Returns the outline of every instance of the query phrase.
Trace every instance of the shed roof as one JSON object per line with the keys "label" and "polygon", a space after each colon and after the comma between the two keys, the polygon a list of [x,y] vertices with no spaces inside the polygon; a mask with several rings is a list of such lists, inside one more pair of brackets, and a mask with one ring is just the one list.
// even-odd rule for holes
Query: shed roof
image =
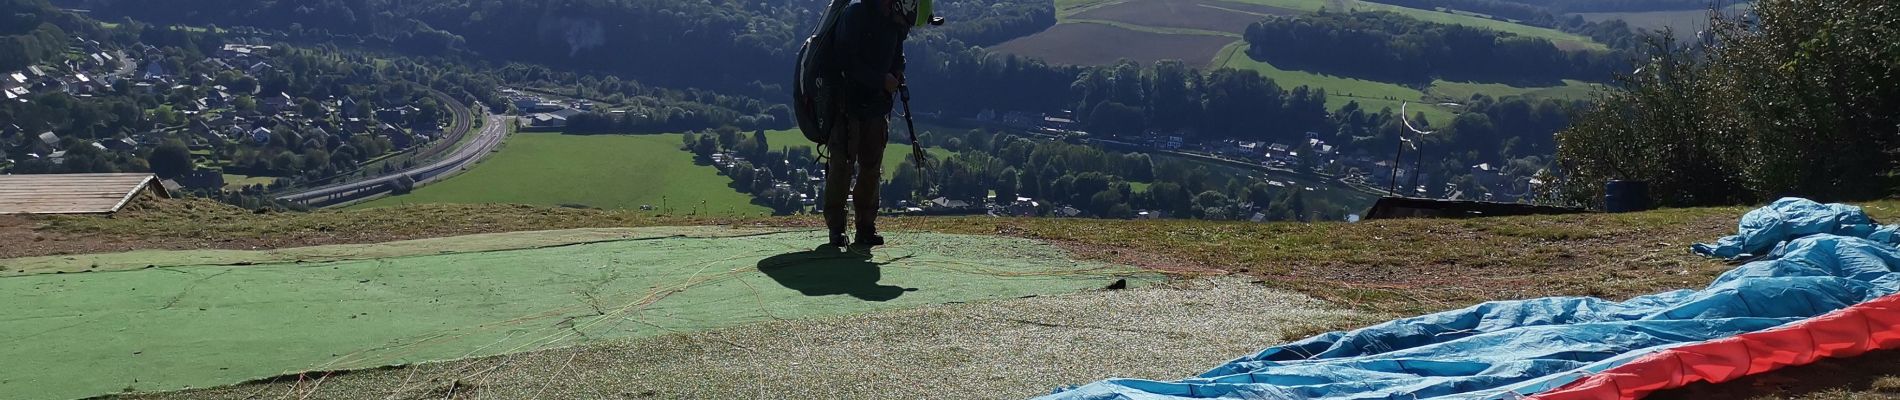
{"label": "shed roof", "polygon": [[139,194],[148,191],[161,198],[169,198],[169,193],[157,185],[157,177],[148,173],[102,173],[98,174],[60,174],[0,175],[0,214],[66,214],[111,213],[118,211]]}

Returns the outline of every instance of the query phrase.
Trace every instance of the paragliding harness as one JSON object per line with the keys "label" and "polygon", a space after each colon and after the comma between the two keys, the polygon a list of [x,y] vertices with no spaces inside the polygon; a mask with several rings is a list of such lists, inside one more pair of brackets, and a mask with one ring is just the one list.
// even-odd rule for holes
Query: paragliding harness
{"label": "paragliding harness", "polygon": [[793,87],[793,99],[795,115],[799,128],[807,139],[821,146],[828,144],[832,127],[842,115],[840,108],[836,102],[838,92],[835,69],[829,65],[834,45],[833,32],[845,8],[851,0],[831,0],[824,18],[812,34],[802,45],[797,57]]}
{"label": "paragliding harness", "polygon": [[[821,164],[830,158],[826,148],[830,142],[830,136],[844,115],[838,97],[841,78],[829,64],[834,45],[833,32],[843,10],[852,0],[831,0],[824,18],[812,34],[802,45],[797,57],[793,89],[795,119],[805,137],[817,145],[817,156],[814,161]],[[920,173],[924,173],[927,160],[917,139],[909,105],[910,93],[907,84],[900,83],[900,93],[916,165]],[[918,18],[918,25],[943,25],[943,18],[930,15],[927,1]]]}

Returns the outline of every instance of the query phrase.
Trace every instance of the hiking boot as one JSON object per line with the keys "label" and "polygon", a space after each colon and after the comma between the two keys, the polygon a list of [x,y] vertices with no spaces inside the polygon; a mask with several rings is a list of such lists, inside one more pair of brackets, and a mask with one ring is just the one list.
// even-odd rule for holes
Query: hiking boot
{"label": "hiking boot", "polygon": [[849,244],[845,235],[846,221],[846,214],[841,210],[834,212],[826,212],[824,216],[826,221],[829,234],[829,244],[833,246],[843,247]]}
{"label": "hiking boot", "polygon": [[859,246],[868,247],[880,246],[885,244],[884,238],[878,235],[875,221],[877,217],[875,209],[859,209],[857,212],[855,243]]}
{"label": "hiking boot", "polygon": [[881,246],[885,244],[885,240],[882,236],[872,233],[873,234],[860,233],[856,235],[855,243],[859,246],[870,247]]}

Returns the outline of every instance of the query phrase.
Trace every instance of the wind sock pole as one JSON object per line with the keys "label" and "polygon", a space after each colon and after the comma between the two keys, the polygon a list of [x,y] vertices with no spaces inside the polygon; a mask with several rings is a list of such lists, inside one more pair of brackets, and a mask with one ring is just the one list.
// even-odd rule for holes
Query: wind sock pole
{"label": "wind sock pole", "polygon": [[1393,161],[1392,170],[1388,187],[1388,192],[1390,195],[1397,196],[1397,185],[1399,178],[1397,173],[1402,162],[1402,156],[1406,139],[1403,137],[1404,133],[1400,132],[1397,139],[1395,157]]}
{"label": "wind sock pole", "polygon": [[[1419,168],[1423,154],[1420,146],[1425,136],[1435,133],[1437,131],[1424,131],[1412,125],[1408,119],[1406,110],[1408,103],[1402,102],[1399,116],[1406,129],[1416,134],[1417,139],[1412,144],[1415,154],[1414,168],[1412,170],[1412,182],[1410,190],[1415,192],[1421,172]],[[1397,179],[1396,172],[1398,170],[1401,157],[1395,157],[1394,174],[1393,178],[1395,187]],[[1403,146],[1407,141],[1403,137],[1403,132],[1400,132],[1400,139],[1401,144],[1400,153],[1402,156]]]}

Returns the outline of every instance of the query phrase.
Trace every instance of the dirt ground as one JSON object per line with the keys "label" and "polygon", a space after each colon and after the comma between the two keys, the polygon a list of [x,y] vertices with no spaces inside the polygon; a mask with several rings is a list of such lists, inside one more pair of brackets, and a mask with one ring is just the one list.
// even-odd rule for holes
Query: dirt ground
{"label": "dirt ground", "polygon": [[453,206],[424,205],[356,211],[324,211],[305,213],[271,213],[246,210],[206,200],[170,200],[136,204],[113,216],[46,216],[0,215],[0,258],[115,252],[146,249],[163,250],[223,249],[256,250],[336,244],[357,244],[475,234],[549,229],[746,224],[745,220],[669,217],[628,212],[503,205]]}
{"label": "dirt ground", "polygon": [[134,396],[155,399],[359,399],[368,398],[423,399],[661,398],[676,399],[780,398],[806,399],[1021,399],[1046,394],[1060,385],[1077,385],[1112,377],[1180,380],[1268,343],[1295,339],[1320,326],[1356,321],[1363,316],[1337,309],[1307,297],[1232,278],[1217,278],[1144,288],[941,305],[834,318],[788,320],[600,346],[587,346],[348,373],[292,376],[229,387]]}
{"label": "dirt ground", "polygon": [[35,256],[112,252],[146,248],[161,248],[184,249],[178,244],[173,244],[161,239],[134,237],[119,237],[115,235],[95,236],[36,230],[45,223],[34,217],[11,215],[0,215],[0,241],[7,244],[0,247],[0,259]]}

